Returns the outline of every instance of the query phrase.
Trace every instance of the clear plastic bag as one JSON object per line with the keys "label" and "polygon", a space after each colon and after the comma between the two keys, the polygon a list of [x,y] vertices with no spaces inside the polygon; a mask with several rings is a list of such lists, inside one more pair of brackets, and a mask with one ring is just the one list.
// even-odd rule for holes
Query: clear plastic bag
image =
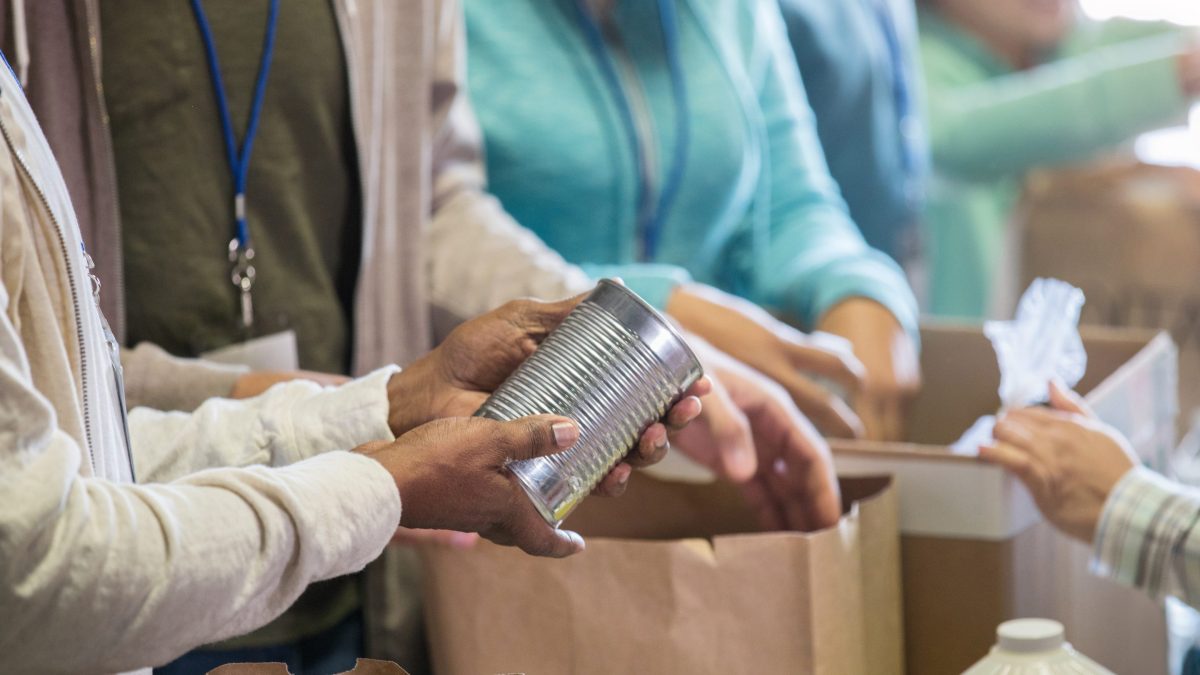
{"label": "clear plastic bag", "polygon": [[[1086,370],[1087,356],[1077,327],[1085,298],[1081,290],[1061,280],[1040,278],[1034,281],[1022,296],[1014,319],[1010,321],[990,321],[984,324],[984,332],[995,348],[1001,376],[999,391],[1002,411],[1046,402],[1049,396],[1048,383],[1055,379],[1070,387],[1076,386]],[[976,454],[979,446],[991,442],[995,416],[989,415],[981,418],[951,447],[960,454]]]}

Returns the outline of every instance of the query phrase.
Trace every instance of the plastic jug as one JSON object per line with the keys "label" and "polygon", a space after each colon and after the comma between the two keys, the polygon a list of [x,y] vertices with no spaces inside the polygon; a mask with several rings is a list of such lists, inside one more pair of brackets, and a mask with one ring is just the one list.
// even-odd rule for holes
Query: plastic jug
{"label": "plastic jug", "polygon": [[1114,675],[1113,673],[1079,653],[1066,641],[1063,625],[1056,621],[1044,619],[1019,619],[1002,623],[997,630],[997,643],[985,657],[966,671],[962,675]]}

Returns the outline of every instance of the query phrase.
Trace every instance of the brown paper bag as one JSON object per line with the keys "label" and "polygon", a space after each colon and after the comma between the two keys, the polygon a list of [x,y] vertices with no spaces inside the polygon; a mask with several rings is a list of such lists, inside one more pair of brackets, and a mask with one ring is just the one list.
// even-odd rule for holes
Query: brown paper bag
{"label": "brown paper bag", "polygon": [[566,525],[588,537],[587,552],[565,560],[537,559],[514,550],[485,543],[470,552],[425,548],[427,621],[435,667],[441,675],[472,674],[519,670],[531,675],[637,673],[806,673],[840,675],[901,673],[903,666],[896,496],[889,478],[860,478],[842,482],[848,511],[837,527],[813,534],[759,533],[736,492],[728,486],[666,483],[638,474],[622,499],[589,499]]}

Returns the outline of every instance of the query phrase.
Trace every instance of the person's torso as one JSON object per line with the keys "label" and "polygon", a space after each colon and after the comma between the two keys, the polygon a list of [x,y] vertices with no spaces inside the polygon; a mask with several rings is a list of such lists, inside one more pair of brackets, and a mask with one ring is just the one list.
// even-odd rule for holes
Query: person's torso
{"label": "person's torso", "polygon": [[[233,181],[213,83],[197,19],[189,3],[132,0],[100,6],[104,39],[103,78],[114,143],[121,208],[127,304],[127,342],[152,341],[176,354],[193,356],[246,338],[239,324],[239,296],[230,279],[229,242],[233,235]],[[251,336],[286,330],[296,331],[302,368],[342,373],[348,368],[351,300],[357,268],[357,244],[361,231],[346,68],[333,8],[328,0],[292,0],[281,4],[261,116],[248,167],[246,209],[256,273],[252,291],[254,321]],[[268,23],[268,1],[207,0],[202,3],[211,28],[238,148],[244,141]]]}
{"label": "person's torso", "polygon": [[[1005,228],[1019,192],[1019,176],[979,181],[939,170],[935,155],[923,219],[929,255],[931,284],[927,310],[936,315],[972,319],[985,318],[991,311],[991,298],[1000,260],[1005,254]],[[993,78],[1009,74],[1014,71],[975,41],[928,10],[920,12],[920,48],[927,97],[943,97]],[[933,114],[929,123],[936,124],[938,119]]]}
{"label": "person's torso", "polygon": [[822,0],[782,0],[781,9],[814,114],[830,172],[839,185],[852,215],[870,245],[902,258],[912,254],[905,250],[917,221],[919,188],[927,166],[928,149],[920,117],[920,82],[916,64],[916,31],[914,10],[909,0],[845,0],[833,3]]}
{"label": "person's torso", "polygon": [[[234,184],[216,94],[198,21],[189,2],[128,1],[101,5],[101,31],[105,39],[102,77],[111,123],[122,219],[128,342],[150,341],[178,355],[193,356],[249,338],[291,329],[296,335],[300,368],[341,374],[349,369],[352,305],[361,229],[347,71],[333,5],[329,0],[289,0],[281,2],[260,118],[247,170],[246,209],[256,275],[251,289],[254,321],[249,334],[240,327],[239,294],[232,284],[228,245],[234,234]],[[268,26],[268,1],[206,0],[201,3],[212,34],[237,147],[244,144]],[[282,644],[319,632],[344,617],[358,604],[356,580],[345,578],[313,585],[290,611],[251,635],[222,644],[226,648]]]}
{"label": "person's torso", "polygon": [[[694,268],[697,251],[745,218],[754,197],[746,192],[743,173],[760,169],[747,161],[748,139],[753,137],[745,106],[758,104],[738,97],[730,78],[747,78],[745,63],[729,63],[729,54],[740,53],[741,35],[713,37],[716,31],[738,31],[738,26],[709,26],[709,6],[729,3],[675,1],[678,60],[686,94],[684,110],[689,124],[687,159],[675,198],[661,223],[655,255],[647,257],[644,222],[639,219],[639,202],[648,184],[653,204],[669,182],[678,141],[680,108],[676,96],[657,2],[615,2],[610,17],[596,19],[606,38],[603,51],[588,42],[575,0],[525,0],[509,3],[467,0],[470,90],[484,132],[490,188],[509,212],[572,262],[612,264],[646,260],[685,265]],[[640,136],[654,160],[646,164],[635,151],[634,138]],[[611,61],[616,78],[605,74],[604,58]]]}

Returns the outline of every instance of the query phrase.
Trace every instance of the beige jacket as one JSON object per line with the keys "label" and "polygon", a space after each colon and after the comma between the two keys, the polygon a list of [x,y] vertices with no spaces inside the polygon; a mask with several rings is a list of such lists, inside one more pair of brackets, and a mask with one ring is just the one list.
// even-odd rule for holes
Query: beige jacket
{"label": "beige jacket", "polygon": [[[400,501],[392,478],[377,462],[343,450],[373,439],[388,438],[386,384],[396,368],[384,368],[341,388],[324,390],[308,382],[283,385],[252,401],[212,400],[190,414],[135,410],[125,426],[112,345],[107,339],[77,221],[62,176],[12,73],[0,66],[0,362],[0,672],[112,672],[159,665],[193,647],[252,629],[278,615],[312,582],[359,570],[386,546],[400,518]],[[140,484],[134,486],[127,443],[132,444]]]}

